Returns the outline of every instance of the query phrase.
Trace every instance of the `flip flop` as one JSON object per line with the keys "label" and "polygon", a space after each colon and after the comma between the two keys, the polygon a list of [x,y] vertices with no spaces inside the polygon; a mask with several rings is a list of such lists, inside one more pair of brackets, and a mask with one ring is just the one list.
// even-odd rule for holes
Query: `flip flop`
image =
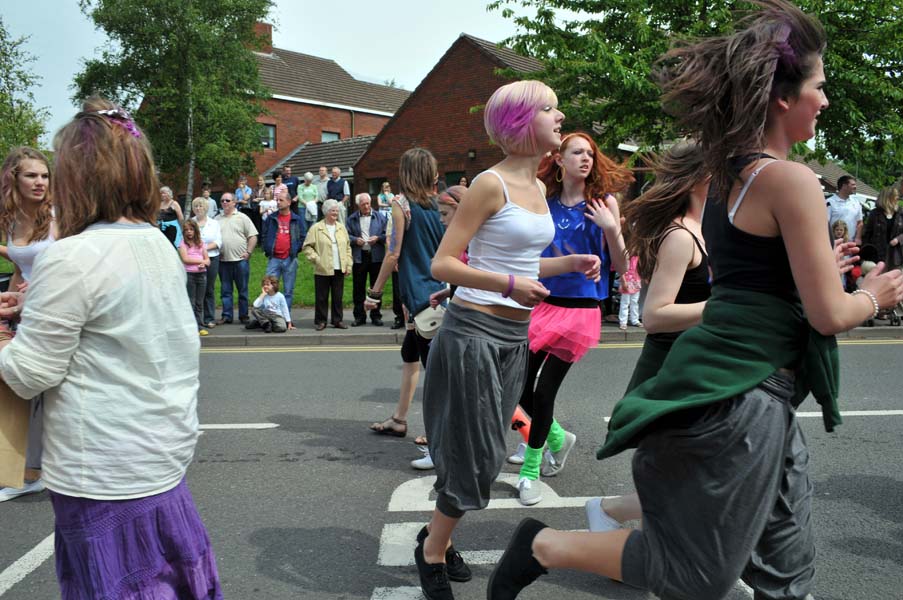
{"label": "flip flop", "polygon": [[426,435],[420,435],[414,438],[414,444],[421,446],[427,446],[428,444],[428,440]]}
{"label": "flip flop", "polygon": [[[383,421],[371,424],[369,428],[377,434],[386,435],[394,437],[405,437],[407,432],[407,421],[395,418],[393,415]],[[402,429],[396,429],[392,427],[392,424],[398,425],[402,427]]]}

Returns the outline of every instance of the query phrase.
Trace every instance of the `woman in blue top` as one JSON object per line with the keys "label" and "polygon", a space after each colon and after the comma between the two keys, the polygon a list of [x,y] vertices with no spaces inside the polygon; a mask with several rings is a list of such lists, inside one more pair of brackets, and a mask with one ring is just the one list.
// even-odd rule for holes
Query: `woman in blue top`
{"label": "woman in blue top", "polygon": [[[559,150],[540,164],[538,177],[546,186],[547,202],[555,227],[554,240],[542,253],[543,258],[583,254],[598,256],[601,261],[601,277],[599,281],[589,280],[580,273],[567,273],[540,279],[550,294],[533,311],[529,328],[530,351],[527,380],[520,404],[533,420],[518,483],[520,503],[531,506],[541,501],[540,487],[531,484],[541,475],[554,477],[562,468],[576,440],[574,434],[565,431],[553,417],[555,399],[560,386],[570,367],[581,359],[588,349],[598,343],[601,321],[600,302],[608,296],[610,265],[623,274],[627,264],[617,201],[611,194],[623,191],[634,179],[629,169],[616,164],[600,152],[592,138],[584,133],[571,133],[563,139]],[[543,462],[543,448],[548,441],[548,451]]]}

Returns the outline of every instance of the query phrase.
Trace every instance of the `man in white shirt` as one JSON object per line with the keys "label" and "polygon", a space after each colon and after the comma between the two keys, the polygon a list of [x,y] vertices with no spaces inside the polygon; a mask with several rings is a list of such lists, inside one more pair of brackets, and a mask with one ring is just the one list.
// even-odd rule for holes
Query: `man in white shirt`
{"label": "man in white shirt", "polygon": [[829,226],[833,228],[834,223],[839,220],[843,220],[846,224],[850,237],[850,241],[854,241],[857,245],[861,243],[863,220],[862,207],[859,201],[851,197],[857,190],[856,180],[847,174],[839,178],[837,182],[837,192],[828,198],[827,202],[829,215]]}

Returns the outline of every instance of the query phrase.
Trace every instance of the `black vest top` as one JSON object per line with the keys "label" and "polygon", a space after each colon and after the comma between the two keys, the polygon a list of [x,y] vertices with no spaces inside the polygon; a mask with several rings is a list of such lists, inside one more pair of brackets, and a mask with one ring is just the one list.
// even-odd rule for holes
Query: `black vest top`
{"label": "black vest top", "polygon": [[[685,229],[690,233],[701,253],[701,262],[695,267],[691,268],[686,271],[674,301],[675,304],[691,304],[704,301],[709,298],[711,289],[708,258],[706,252],[695,235],[682,225],[675,224],[668,227],[662,235],[662,240],[671,231],[675,229]],[[655,341],[671,344],[682,332],[647,333],[647,337]]]}
{"label": "black vest top", "polygon": [[[723,198],[714,199],[710,198],[707,202],[702,221],[703,234],[709,254],[708,259],[712,269],[712,285],[744,290],[749,290],[769,294],[794,302],[799,300],[787,253],[782,236],[768,237],[756,235],[740,230],[729,221],[727,200]],[[736,162],[737,173],[751,161],[761,157],[772,158],[766,155],[754,155]]]}

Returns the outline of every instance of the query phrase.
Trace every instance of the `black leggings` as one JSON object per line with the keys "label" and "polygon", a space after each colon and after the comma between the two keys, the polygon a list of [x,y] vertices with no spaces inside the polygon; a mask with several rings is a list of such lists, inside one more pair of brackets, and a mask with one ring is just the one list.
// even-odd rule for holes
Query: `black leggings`
{"label": "black leggings", "polygon": [[[562,382],[573,363],[567,362],[551,354],[542,351],[537,353],[531,352],[529,356],[526,386],[518,404],[531,416],[529,443],[530,448],[542,448],[546,441],[553,421],[555,399]],[[543,370],[539,373],[541,366]]]}

